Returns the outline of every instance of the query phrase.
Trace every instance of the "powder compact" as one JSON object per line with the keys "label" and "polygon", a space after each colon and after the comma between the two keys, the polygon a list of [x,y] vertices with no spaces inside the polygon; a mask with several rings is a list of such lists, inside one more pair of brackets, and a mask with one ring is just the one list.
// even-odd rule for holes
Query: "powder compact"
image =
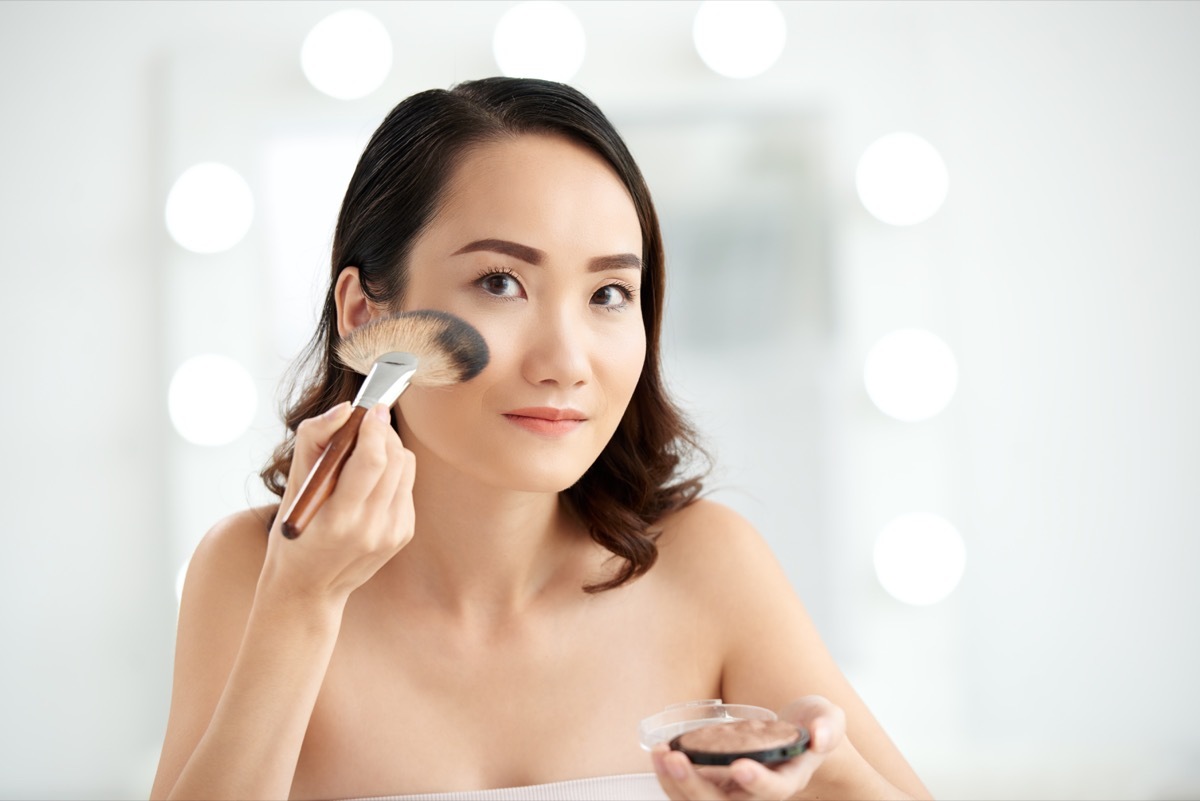
{"label": "powder compact", "polygon": [[807,746],[808,734],[792,724],[778,720],[734,720],[724,724],[700,727],[671,739],[670,747],[686,754],[693,763],[699,765],[728,765],[738,759],[746,758],[767,764],[786,761],[802,753]]}
{"label": "powder compact", "polygon": [[770,710],[754,706],[722,703],[719,698],[674,705],[660,713],[644,719],[639,726],[639,737],[642,747],[648,750],[660,742],[667,742],[671,749],[684,752],[695,765],[728,765],[738,759],[747,758],[767,764],[782,762],[804,753],[809,741],[809,732],[779,719]]}

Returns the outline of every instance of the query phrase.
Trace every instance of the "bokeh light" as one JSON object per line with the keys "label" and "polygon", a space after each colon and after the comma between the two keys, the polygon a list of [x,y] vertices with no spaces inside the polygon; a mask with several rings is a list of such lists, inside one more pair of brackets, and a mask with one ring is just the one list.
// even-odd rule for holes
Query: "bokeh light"
{"label": "bokeh light", "polygon": [[254,198],[249,186],[240,174],[227,165],[214,162],[204,162],[191,167],[179,176],[169,192],[165,207],[165,221],[169,234],[179,245],[192,252],[209,254],[227,250],[241,241],[248,231],[254,219]]}
{"label": "bokeh light", "polygon": [[583,25],[573,11],[562,3],[554,0],[530,0],[516,4],[506,11],[497,24],[493,39],[493,52],[497,63],[504,76],[538,78],[563,82],[568,81],[577,73],[583,62],[586,50],[586,39]]}
{"label": "bokeh light", "polygon": [[715,72],[723,76],[741,79],[753,77],[766,72],[780,57],[785,47],[787,35],[785,18],[778,5],[770,0],[707,0],[699,5],[693,24],[693,40],[698,53],[706,65]]}
{"label": "bokeh light", "polygon": [[301,67],[309,82],[321,92],[338,99],[347,100],[364,97],[379,88],[386,79],[392,69],[393,51],[391,39],[384,25],[374,15],[359,9],[343,9],[329,15],[316,24],[305,38],[301,50]]}
{"label": "bokeh light", "polygon": [[879,582],[888,593],[898,600],[913,605],[929,605],[942,600],[954,590],[961,580],[965,567],[965,546],[958,530],[942,517],[929,513],[909,513],[897,517],[884,526],[877,538],[874,550],[874,565]]}
{"label": "bokeh light", "polygon": [[246,431],[253,420],[257,405],[257,394],[252,377],[244,367],[233,359],[217,354],[202,354],[189,359],[179,366],[170,382],[168,393],[168,407],[170,419],[178,432],[183,438],[195,444],[209,446],[222,445],[233,441]]}
{"label": "bokeh light", "polygon": [[939,153],[929,142],[913,133],[897,132],[879,138],[865,150],[857,165],[856,186],[862,205],[876,218],[891,225],[906,226],[923,222],[935,214],[943,204],[948,192],[948,171]]}
{"label": "bokeh light", "polygon": [[873,403],[888,416],[907,422],[925,420],[938,414],[947,406],[956,391],[958,378],[957,362],[951,349],[933,333],[922,329],[900,329],[882,337],[870,348],[865,361],[863,375],[866,390]]}

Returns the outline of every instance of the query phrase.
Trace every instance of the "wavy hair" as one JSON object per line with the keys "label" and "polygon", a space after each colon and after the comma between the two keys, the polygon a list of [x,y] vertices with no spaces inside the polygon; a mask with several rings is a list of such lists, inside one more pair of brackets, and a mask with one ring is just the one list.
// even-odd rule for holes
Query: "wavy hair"
{"label": "wavy hair", "polygon": [[373,134],[350,181],[339,214],[332,248],[330,281],[317,331],[290,371],[290,386],[282,411],[288,434],[259,473],[268,489],[282,497],[300,422],[356,395],[363,378],[341,365],[334,353],[338,339],[335,294],[338,276],[346,266],[358,266],[364,295],[382,306],[396,308],[408,282],[408,260],[413,244],[438,211],[453,170],[473,146],[526,134],[549,134],[567,137],[593,150],[611,165],[631,195],[642,230],[644,276],[640,296],[647,344],[645,362],[631,401],[610,441],[582,477],[559,495],[567,507],[582,521],[593,540],[625,562],[610,580],[583,588],[590,593],[613,589],[647,572],[657,559],[658,521],[695,500],[701,492],[708,459],[691,425],[666,392],[661,372],[660,343],[665,276],[662,236],[648,187],[621,137],[599,108],[578,90],[563,84],[535,79],[489,78],[416,94],[398,104]]}

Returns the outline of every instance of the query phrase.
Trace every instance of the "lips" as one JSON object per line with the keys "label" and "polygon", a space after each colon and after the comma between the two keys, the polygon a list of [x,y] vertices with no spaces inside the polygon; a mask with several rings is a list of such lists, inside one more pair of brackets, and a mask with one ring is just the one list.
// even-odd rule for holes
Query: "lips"
{"label": "lips", "polygon": [[504,417],[513,424],[529,432],[546,436],[560,436],[571,432],[582,426],[587,419],[583,413],[575,409],[551,407],[525,407],[503,413]]}
{"label": "lips", "polygon": [[506,416],[524,417],[551,421],[572,420],[582,421],[586,419],[585,415],[580,411],[569,408],[543,407],[526,407],[528,408],[515,409],[505,413]]}

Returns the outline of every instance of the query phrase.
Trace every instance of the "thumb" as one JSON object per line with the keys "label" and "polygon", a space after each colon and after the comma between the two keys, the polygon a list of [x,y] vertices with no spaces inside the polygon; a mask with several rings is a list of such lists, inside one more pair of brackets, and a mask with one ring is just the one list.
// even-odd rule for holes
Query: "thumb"
{"label": "thumb", "polygon": [[299,483],[303,481],[334,435],[349,419],[352,413],[352,405],[348,400],[332,407],[322,414],[302,421],[297,428],[291,463],[288,475],[288,495],[295,491]]}
{"label": "thumb", "polygon": [[812,695],[793,701],[780,711],[779,717],[808,731],[810,736],[809,749],[821,753],[827,753],[833,750],[843,739],[845,732],[845,715],[842,709],[821,696]]}

